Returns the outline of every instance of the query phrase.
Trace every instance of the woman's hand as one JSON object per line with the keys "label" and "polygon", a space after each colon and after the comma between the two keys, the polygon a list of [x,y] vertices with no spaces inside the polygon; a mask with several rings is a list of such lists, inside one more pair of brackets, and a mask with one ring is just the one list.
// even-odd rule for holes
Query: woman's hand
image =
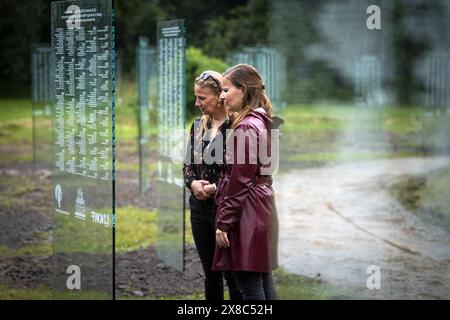
{"label": "woman's hand", "polygon": [[193,180],[191,184],[191,189],[193,193],[194,196],[199,200],[204,200],[208,198],[209,196],[204,190],[204,185],[208,185],[210,184],[209,181],[203,180]]}
{"label": "woman's hand", "polygon": [[216,232],[216,242],[218,246],[222,248],[226,248],[229,247],[230,244],[229,243],[228,237],[226,232],[220,231],[222,230],[217,229]]}
{"label": "woman's hand", "polygon": [[213,195],[215,192],[217,188],[215,185],[216,184],[207,184],[209,185],[204,185],[203,189],[205,193],[209,196]]}

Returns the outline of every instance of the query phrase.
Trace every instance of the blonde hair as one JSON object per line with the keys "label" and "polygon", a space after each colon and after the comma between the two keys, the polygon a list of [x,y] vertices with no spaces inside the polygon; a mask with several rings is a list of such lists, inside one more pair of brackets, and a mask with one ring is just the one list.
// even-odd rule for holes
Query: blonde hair
{"label": "blonde hair", "polygon": [[[206,70],[199,75],[195,80],[195,85],[196,85],[202,88],[208,88],[214,93],[218,96],[220,96],[222,89],[222,83],[223,77],[221,73],[211,70]],[[208,122],[213,118],[209,115],[203,115],[200,120],[202,123],[202,128],[207,131],[208,128]],[[223,101],[219,101],[219,107],[223,108],[224,106]]]}
{"label": "blonde hair", "polygon": [[234,128],[241,122],[244,117],[257,108],[263,107],[269,117],[272,117],[272,104],[265,92],[265,85],[258,71],[252,66],[248,64],[238,64],[225,71],[223,78],[229,79],[234,86],[238,88],[242,88],[244,93],[244,99],[242,108],[238,112],[233,122],[231,127]]}

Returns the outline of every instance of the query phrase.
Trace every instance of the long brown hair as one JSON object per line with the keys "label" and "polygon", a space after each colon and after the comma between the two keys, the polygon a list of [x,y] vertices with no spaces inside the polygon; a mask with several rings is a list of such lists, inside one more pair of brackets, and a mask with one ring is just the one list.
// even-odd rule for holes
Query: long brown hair
{"label": "long brown hair", "polygon": [[242,108],[238,113],[232,124],[232,128],[234,128],[241,122],[244,117],[257,108],[263,107],[269,117],[272,117],[272,104],[265,92],[265,85],[258,71],[252,66],[248,64],[238,64],[225,71],[222,77],[229,79],[234,86],[238,88],[242,88],[244,93],[244,99]]}
{"label": "long brown hair", "polygon": [[[222,83],[223,77],[221,73],[211,70],[206,70],[199,75],[195,80],[195,85],[196,85],[202,88],[208,88],[214,93],[218,96],[220,96],[222,89]],[[205,131],[208,129],[207,126],[209,121],[211,121],[211,115],[203,115],[201,118],[202,126]],[[223,101],[219,101],[219,107],[224,108],[224,104]]]}

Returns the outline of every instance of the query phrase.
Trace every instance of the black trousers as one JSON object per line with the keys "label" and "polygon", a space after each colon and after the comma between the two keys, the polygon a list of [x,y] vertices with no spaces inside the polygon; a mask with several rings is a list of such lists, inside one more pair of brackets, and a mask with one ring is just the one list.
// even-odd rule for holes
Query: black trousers
{"label": "black trousers", "polygon": [[211,301],[217,301],[224,300],[224,289],[223,280],[225,277],[229,291],[230,300],[242,300],[242,296],[236,285],[231,272],[212,271],[212,265],[214,256],[216,239],[215,238],[215,220],[213,210],[213,199],[208,199],[204,201],[198,200],[192,194],[189,200],[191,213],[190,220],[194,240],[202,265],[205,276],[204,289],[205,287],[205,299]]}
{"label": "black trousers", "polygon": [[236,282],[239,289],[243,296],[243,300],[278,300],[278,296],[273,282],[272,274],[270,273],[255,272],[243,271],[234,271],[233,276]]}

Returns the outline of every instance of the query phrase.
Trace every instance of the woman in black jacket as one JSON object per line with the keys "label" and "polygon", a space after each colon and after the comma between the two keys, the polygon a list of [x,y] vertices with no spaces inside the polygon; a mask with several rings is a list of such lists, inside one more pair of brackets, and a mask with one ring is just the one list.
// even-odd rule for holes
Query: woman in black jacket
{"label": "woman in black jacket", "polygon": [[191,213],[190,219],[194,241],[201,260],[205,276],[205,300],[224,300],[224,294],[223,277],[226,279],[231,300],[241,300],[241,295],[235,284],[231,272],[211,271],[215,248],[215,219],[213,210],[215,189],[223,163],[223,158],[225,151],[226,130],[230,128],[230,120],[226,109],[220,97],[222,90],[222,74],[212,71],[206,71],[196,78],[194,88],[196,99],[195,105],[201,110],[203,116],[193,122],[190,132],[190,140],[183,169],[185,184],[191,191],[189,202]]}

